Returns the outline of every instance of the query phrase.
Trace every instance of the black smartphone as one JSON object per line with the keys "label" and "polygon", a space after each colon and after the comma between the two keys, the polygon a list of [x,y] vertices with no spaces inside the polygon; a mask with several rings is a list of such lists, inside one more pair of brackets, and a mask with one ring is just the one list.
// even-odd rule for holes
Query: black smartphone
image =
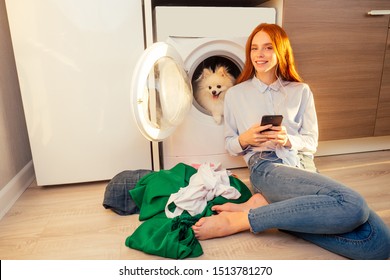
{"label": "black smartphone", "polygon": [[[264,125],[272,124],[274,126],[281,126],[283,118],[283,116],[281,115],[264,115],[262,118],[261,122],[261,126],[266,126]],[[263,130],[266,131],[268,131],[267,130]],[[267,129],[269,130],[271,129]]]}

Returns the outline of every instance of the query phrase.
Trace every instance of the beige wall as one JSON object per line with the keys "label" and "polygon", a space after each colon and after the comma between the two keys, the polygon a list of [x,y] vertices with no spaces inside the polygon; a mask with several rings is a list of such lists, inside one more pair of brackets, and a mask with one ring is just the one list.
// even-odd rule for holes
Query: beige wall
{"label": "beige wall", "polygon": [[17,75],[9,29],[5,4],[5,0],[0,0],[0,192],[32,159],[28,138],[27,131]]}

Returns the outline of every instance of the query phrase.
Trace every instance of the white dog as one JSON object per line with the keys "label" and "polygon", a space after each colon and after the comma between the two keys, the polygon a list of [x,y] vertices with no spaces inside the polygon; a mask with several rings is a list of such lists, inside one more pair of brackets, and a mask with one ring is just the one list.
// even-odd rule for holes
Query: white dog
{"label": "white dog", "polygon": [[198,103],[201,106],[212,115],[214,119],[217,124],[221,124],[223,115],[224,105],[224,97],[228,89],[233,85],[235,80],[233,76],[229,73],[226,67],[222,66],[216,66],[215,71],[209,68],[205,68],[200,76],[196,81],[196,89],[194,95],[195,99]]}

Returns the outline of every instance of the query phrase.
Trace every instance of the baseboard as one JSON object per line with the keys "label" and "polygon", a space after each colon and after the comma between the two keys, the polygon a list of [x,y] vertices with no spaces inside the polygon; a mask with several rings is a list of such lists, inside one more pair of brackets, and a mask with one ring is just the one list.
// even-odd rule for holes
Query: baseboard
{"label": "baseboard", "polygon": [[35,178],[34,168],[31,160],[14,178],[13,177],[6,186],[0,190],[0,221],[7,212],[8,212],[17,200],[27,188],[31,184]]}
{"label": "baseboard", "polygon": [[334,155],[355,153],[366,152],[378,151],[383,150],[390,150],[390,136],[379,136],[377,137],[370,137],[351,139],[338,140],[326,141],[320,141],[318,147],[317,151],[316,156],[323,156]]}

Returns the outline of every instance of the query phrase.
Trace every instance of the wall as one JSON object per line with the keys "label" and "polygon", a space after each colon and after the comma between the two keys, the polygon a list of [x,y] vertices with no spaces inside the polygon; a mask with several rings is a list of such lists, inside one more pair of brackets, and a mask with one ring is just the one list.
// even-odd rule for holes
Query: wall
{"label": "wall", "polygon": [[0,219],[12,205],[34,178],[32,159],[25,120],[15,63],[8,23],[5,4],[5,0],[0,0]]}

